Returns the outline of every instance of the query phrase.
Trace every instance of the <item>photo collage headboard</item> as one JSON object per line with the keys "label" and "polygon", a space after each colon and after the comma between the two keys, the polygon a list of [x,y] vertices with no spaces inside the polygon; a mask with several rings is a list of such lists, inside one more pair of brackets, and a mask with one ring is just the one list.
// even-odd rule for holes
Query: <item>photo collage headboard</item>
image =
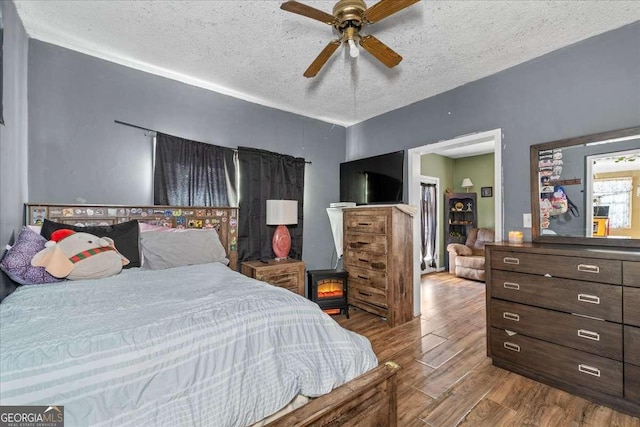
{"label": "photo collage headboard", "polygon": [[42,225],[45,219],[65,224],[91,226],[118,224],[132,220],[137,220],[142,223],[173,228],[198,229],[213,229],[218,232],[222,244],[226,249],[230,269],[238,270],[237,240],[238,236],[238,208],[228,207],[199,207],[120,205],[58,204],[28,203],[25,206],[25,225]]}

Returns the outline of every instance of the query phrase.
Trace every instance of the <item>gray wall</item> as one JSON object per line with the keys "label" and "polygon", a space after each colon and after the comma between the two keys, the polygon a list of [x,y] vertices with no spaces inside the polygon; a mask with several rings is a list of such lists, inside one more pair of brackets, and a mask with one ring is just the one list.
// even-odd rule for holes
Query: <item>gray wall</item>
{"label": "gray wall", "polygon": [[189,139],[228,147],[249,146],[300,157],[312,162],[306,169],[303,258],[309,269],[330,267],[334,248],[325,207],[339,198],[339,163],[345,159],[345,128],[258,105],[132,69],[36,40],[29,40],[29,198],[31,202],[152,204],[152,149],[150,140],[142,131],[113,123],[115,119]]}
{"label": "gray wall", "polygon": [[3,66],[3,108],[5,125],[0,127],[0,247],[2,248],[14,238],[23,221],[23,205],[27,200],[27,69],[28,41],[26,33],[12,2],[1,2],[4,27]]}
{"label": "gray wall", "polygon": [[408,149],[474,132],[501,128],[503,132],[504,231],[522,228],[522,213],[530,211],[529,145],[575,136],[640,125],[640,21],[616,30],[594,37],[461,87],[374,118],[347,129],[346,156],[348,160],[400,149]]}

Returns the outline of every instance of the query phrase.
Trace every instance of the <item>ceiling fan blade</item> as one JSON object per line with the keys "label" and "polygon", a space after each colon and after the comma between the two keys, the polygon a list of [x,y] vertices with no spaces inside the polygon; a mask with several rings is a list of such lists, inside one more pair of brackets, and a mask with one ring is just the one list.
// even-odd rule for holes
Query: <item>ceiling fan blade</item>
{"label": "ceiling fan blade", "polygon": [[281,4],[281,9],[290,12],[294,13],[314,19],[323,22],[327,24],[332,25],[336,23],[336,18],[332,15],[296,1],[291,0]]}
{"label": "ceiling fan blade", "polygon": [[360,38],[360,45],[367,51],[388,67],[391,68],[399,64],[403,58],[389,47],[373,36],[368,35]]}
{"label": "ceiling fan blade", "polygon": [[318,56],[312,63],[304,73],[304,77],[310,78],[315,77],[320,70],[331,56],[337,49],[341,44],[341,40],[333,40],[326,46]]}
{"label": "ceiling fan blade", "polygon": [[420,1],[421,0],[380,0],[380,1],[365,11],[364,16],[367,21],[371,23],[377,22],[395,13]]}

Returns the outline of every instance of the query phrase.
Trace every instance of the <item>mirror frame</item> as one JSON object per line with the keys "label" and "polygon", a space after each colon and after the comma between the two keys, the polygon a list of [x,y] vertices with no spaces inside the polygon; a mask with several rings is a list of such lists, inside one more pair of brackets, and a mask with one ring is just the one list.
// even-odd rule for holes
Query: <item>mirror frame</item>
{"label": "mirror frame", "polygon": [[611,246],[625,248],[640,248],[640,239],[607,239],[595,237],[581,237],[567,236],[541,235],[540,228],[540,219],[538,163],[538,155],[540,151],[549,149],[562,148],[590,143],[615,139],[636,135],[640,135],[640,126],[627,128],[560,140],[539,144],[531,145],[530,150],[530,176],[531,198],[532,228],[532,241],[539,243],[584,245],[597,246]]}

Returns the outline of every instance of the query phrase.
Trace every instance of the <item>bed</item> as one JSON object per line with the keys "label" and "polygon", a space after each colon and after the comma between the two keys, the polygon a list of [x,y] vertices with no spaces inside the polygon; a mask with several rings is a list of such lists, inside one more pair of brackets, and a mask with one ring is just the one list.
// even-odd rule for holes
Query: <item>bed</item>
{"label": "bed", "polygon": [[[72,281],[21,287],[0,303],[0,405],[64,405],[66,425],[134,426],[179,425],[249,426],[280,410],[302,395],[312,400],[274,421],[269,425],[396,425],[395,364],[379,365],[367,339],[339,326],[315,304],[286,290],[246,277],[218,261],[153,270],[135,267],[105,279]],[[158,217],[149,212],[159,207],[71,207],[71,211],[86,215],[86,209],[106,213],[98,222],[123,223],[121,213],[140,215],[149,224],[156,225],[161,216],[173,226],[213,224],[231,265],[236,258],[237,210],[231,208],[213,209],[209,223],[195,214],[208,212],[204,209],[167,207]],[[27,224],[37,224],[47,217],[51,206],[27,205]],[[81,223],[83,218],[67,216],[68,225]],[[174,214],[194,211],[193,220]]]}

